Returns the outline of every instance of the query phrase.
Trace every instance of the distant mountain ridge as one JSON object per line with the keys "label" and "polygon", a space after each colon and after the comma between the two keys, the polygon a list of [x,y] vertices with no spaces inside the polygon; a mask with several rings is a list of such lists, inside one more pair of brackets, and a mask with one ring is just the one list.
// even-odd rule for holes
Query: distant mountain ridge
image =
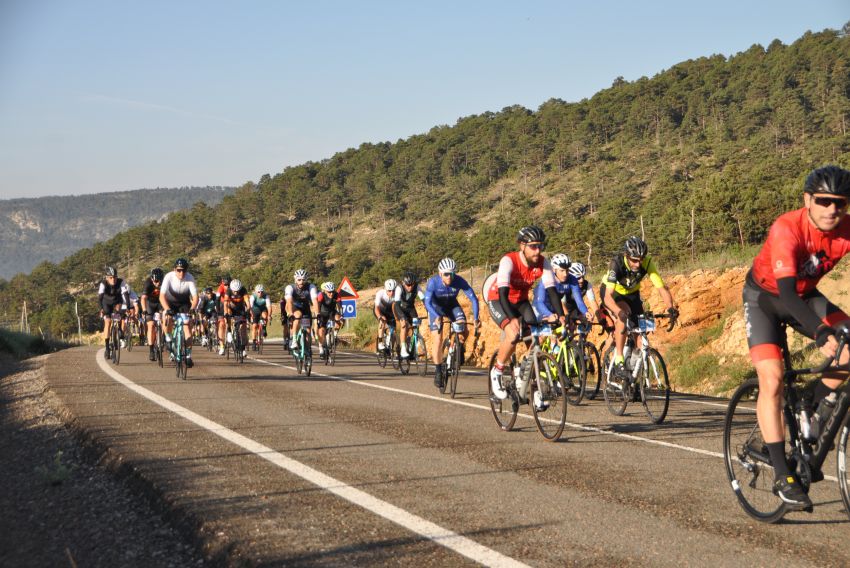
{"label": "distant mountain ridge", "polygon": [[131,227],[165,218],[171,212],[192,207],[195,203],[202,202],[213,207],[236,189],[229,187],[202,187],[162,188],[68,196],[54,196],[0,200],[0,278],[8,279],[18,273],[27,273],[43,261],[58,262],[78,250],[106,240]]}

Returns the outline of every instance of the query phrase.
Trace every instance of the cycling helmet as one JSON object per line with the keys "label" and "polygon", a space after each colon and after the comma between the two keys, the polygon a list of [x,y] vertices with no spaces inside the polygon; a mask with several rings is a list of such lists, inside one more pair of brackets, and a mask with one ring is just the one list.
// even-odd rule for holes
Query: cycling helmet
{"label": "cycling helmet", "polygon": [[176,260],[174,266],[175,269],[179,269],[188,270],[189,265],[188,261],[184,258],[181,257]]}
{"label": "cycling helmet", "polygon": [[810,173],[805,181],[804,188],[804,192],[811,194],[817,193],[834,194],[844,196],[850,195],[850,171],[841,168],[833,165],[829,165],[814,170]]}
{"label": "cycling helmet", "polygon": [[264,292],[264,288],[263,284],[257,284],[255,287],[255,293],[256,293],[260,294]]}
{"label": "cycling helmet", "polygon": [[213,293],[213,288],[208,286],[204,289],[204,293],[211,294]]}
{"label": "cycling helmet", "polygon": [[159,267],[156,267],[151,270],[150,274],[151,280],[159,282],[163,281],[164,273],[163,269]]}
{"label": "cycling helmet", "polygon": [[233,279],[230,283],[229,287],[232,292],[235,293],[241,290],[243,286],[242,285],[241,281],[238,279]]}
{"label": "cycling helmet", "polygon": [[571,263],[570,259],[567,255],[562,253],[554,254],[550,262],[553,267],[557,267],[563,269],[568,269]]}
{"label": "cycling helmet", "polygon": [[220,277],[220,282],[224,282],[227,286],[231,282],[232,278],[230,274],[225,274]]}
{"label": "cycling helmet", "polygon": [[325,292],[331,293],[335,291],[335,286],[333,282],[329,281],[326,282],[325,282],[321,285],[321,289]]}
{"label": "cycling helmet", "polygon": [[519,229],[517,236],[517,241],[522,243],[539,242],[543,243],[546,239],[545,232],[540,228],[536,226],[527,226]]}
{"label": "cycling helmet", "polygon": [[581,278],[586,276],[586,269],[584,265],[580,262],[575,262],[570,265],[569,269],[569,273],[576,278]]}
{"label": "cycling helmet", "polygon": [[402,281],[403,285],[413,285],[417,283],[417,278],[415,274],[411,271],[406,271],[403,276]]}
{"label": "cycling helmet", "polygon": [[625,241],[624,249],[627,256],[634,258],[644,258],[647,254],[648,248],[645,242],[640,238],[636,236],[631,236]]}
{"label": "cycling helmet", "polygon": [[393,279],[387,279],[384,283],[384,287],[385,291],[390,292],[394,291],[397,286],[397,282]]}
{"label": "cycling helmet", "polygon": [[300,279],[306,280],[308,275],[307,276],[307,271],[304,269],[297,269],[294,274],[294,278],[296,281]]}
{"label": "cycling helmet", "polygon": [[445,273],[452,273],[456,272],[457,266],[455,262],[452,258],[447,257],[442,259],[438,265],[438,272],[442,274]]}
{"label": "cycling helmet", "polygon": [[116,268],[111,266],[107,266],[105,270],[105,274],[106,276],[117,277],[118,273]]}

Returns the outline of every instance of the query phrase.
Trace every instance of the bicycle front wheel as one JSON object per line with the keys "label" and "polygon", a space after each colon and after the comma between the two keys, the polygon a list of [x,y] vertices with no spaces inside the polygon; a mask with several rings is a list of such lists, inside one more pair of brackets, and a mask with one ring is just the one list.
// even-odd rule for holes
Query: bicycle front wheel
{"label": "bicycle front wheel", "polygon": [[387,363],[387,354],[384,346],[383,341],[379,340],[376,343],[376,356],[378,363],[381,368],[385,368]]}
{"label": "bicycle front wheel", "polygon": [[585,397],[590,400],[595,399],[599,393],[602,383],[603,371],[599,352],[595,345],[586,341],[584,343],[584,356],[586,375],[586,380]]}
{"label": "bicycle front wheel", "polygon": [[492,391],[492,387],[490,377],[496,358],[496,352],[491,357],[488,367],[487,381],[488,389],[488,396],[493,416],[501,430],[506,431],[510,431],[514,426],[517,416],[519,405],[515,390],[512,384],[512,377],[511,373],[515,364],[515,360],[512,355],[510,365],[506,366],[507,376],[501,379],[504,386],[507,382],[508,397],[503,400],[498,399]]}
{"label": "bicycle front wheel", "polygon": [[543,355],[537,359],[536,364],[532,368],[532,375],[530,383],[531,391],[531,403],[534,419],[539,431],[547,441],[553,442],[558,440],[564,430],[567,412],[567,391],[562,369],[551,356]]}
{"label": "bicycle front wheel", "polygon": [[[571,342],[563,346],[563,352],[560,359],[563,365],[560,370],[563,374],[561,378],[565,379],[565,384],[567,388],[567,399],[570,405],[579,405],[583,398],[586,386],[586,376],[585,363],[583,355],[575,343]],[[546,364],[546,359],[540,359],[541,363]]]}
{"label": "bicycle front wheel", "polygon": [[847,451],[848,437],[850,437],[850,427],[845,423],[841,431],[837,448],[837,454],[836,458],[837,466],[837,475],[839,482],[839,486],[846,513],[850,516],[850,479],[848,479],[848,464]]}
{"label": "bicycle front wheel", "polygon": [[784,504],[772,491],[775,479],[774,470],[771,464],[767,448],[758,424],[756,406],[759,394],[758,379],[753,378],[744,382],[735,393],[729,403],[724,423],[723,438],[723,449],[727,475],[738,502],[747,514],[758,521],[773,523],[779,521],[786,512]]}
{"label": "bicycle front wheel", "polygon": [[414,347],[415,354],[411,354],[414,358],[415,363],[417,367],[417,373],[421,376],[427,376],[429,362],[426,343],[417,330],[416,332]]}
{"label": "bicycle front wheel", "polygon": [[639,378],[640,382],[640,392],[644,407],[651,421],[655,424],[659,424],[664,421],[669,407],[670,389],[668,375],[665,362],[659,352],[650,347],[647,352],[646,363]]}
{"label": "bicycle front wheel", "polygon": [[394,370],[400,370],[400,350],[397,337],[394,332],[391,337],[390,358],[391,364]]}
{"label": "bicycle front wheel", "polygon": [[618,416],[623,415],[628,402],[626,395],[624,381],[615,375],[613,362],[614,352],[614,347],[612,346],[606,351],[604,359],[605,373],[605,378],[603,386],[603,393],[607,408],[611,414]]}
{"label": "bicycle front wheel", "polygon": [[113,327],[111,332],[112,340],[112,363],[118,365],[120,362],[120,354],[121,348],[119,336],[119,331],[115,323],[113,323]]}

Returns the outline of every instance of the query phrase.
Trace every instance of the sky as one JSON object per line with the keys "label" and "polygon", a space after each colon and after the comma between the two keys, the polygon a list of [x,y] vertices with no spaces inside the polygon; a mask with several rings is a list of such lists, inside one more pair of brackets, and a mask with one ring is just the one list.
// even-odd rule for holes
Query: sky
{"label": "sky", "polygon": [[839,29],[850,19],[850,0],[586,1],[356,1],[188,1],[0,0],[0,198],[77,194],[156,187],[238,185],[310,160],[317,161],[365,142],[396,141],[467,116],[519,104],[534,110],[551,97],[576,102],[610,86],[618,75],[629,81],[657,73],[681,61],[719,53],[728,56],[777,39],[788,45],[808,31]]}

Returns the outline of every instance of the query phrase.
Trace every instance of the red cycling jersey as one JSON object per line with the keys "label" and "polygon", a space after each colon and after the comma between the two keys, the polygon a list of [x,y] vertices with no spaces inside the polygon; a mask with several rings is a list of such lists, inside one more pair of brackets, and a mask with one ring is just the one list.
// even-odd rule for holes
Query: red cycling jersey
{"label": "red cycling jersey", "polygon": [[815,290],[820,279],[833,268],[841,258],[850,252],[850,219],[846,215],[835,230],[827,232],[819,230],[809,219],[806,207],[780,215],[772,225],[765,243],[753,262],[752,277],[757,284],[768,292],[778,295],[777,279],[788,277],[797,277],[796,290],[801,297]]}
{"label": "red cycling jersey", "polygon": [[548,275],[552,281],[549,285],[554,285],[554,277],[545,257],[541,255],[536,264],[527,266],[520,260],[520,251],[515,251],[505,255],[500,262],[498,274],[487,292],[487,300],[499,301],[499,287],[509,286],[509,301],[514,304],[528,300],[529,292],[536,280],[542,276]]}

